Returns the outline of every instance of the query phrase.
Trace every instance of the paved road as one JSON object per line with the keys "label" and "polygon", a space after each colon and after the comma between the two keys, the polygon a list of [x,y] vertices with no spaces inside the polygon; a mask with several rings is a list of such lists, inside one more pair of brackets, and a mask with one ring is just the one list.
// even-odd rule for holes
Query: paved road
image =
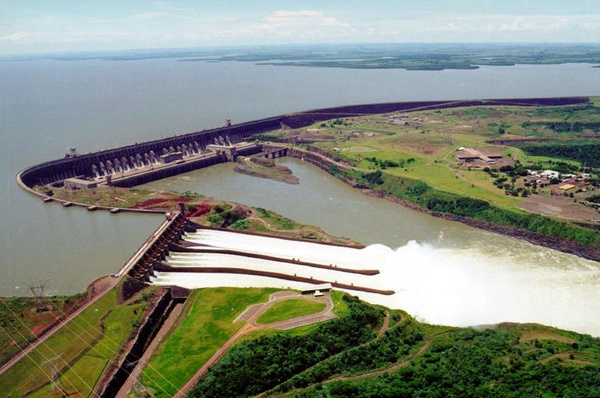
{"label": "paved road", "polygon": [[[246,324],[239,330],[222,346],[217,351],[174,396],[174,398],[183,398],[189,392],[202,376],[208,372],[209,367],[213,366],[239,338],[252,331],[267,328],[273,328],[281,330],[285,330],[320,322],[337,317],[332,311],[334,306],[332,298],[328,295],[318,298],[310,296],[305,296],[298,293],[287,291],[272,293],[268,302],[254,305],[247,308],[235,321],[245,320]],[[322,302],[326,303],[326,308],[320,312],[275,323],[260,325],[256,323],[258,318],[275,303],[290,299],[301,299]]]}

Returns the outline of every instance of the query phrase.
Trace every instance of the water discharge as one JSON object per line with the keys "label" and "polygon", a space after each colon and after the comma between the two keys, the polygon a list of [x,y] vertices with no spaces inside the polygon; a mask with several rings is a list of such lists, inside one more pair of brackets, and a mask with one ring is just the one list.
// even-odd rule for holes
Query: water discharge
{"label": "water discharge", "polygon": [[[187,240],[224,248],[245,250],[305,259],[326,264],[332,261],[339,267],[379,269],[381,273],[375,276],[344,274],[333,270],[309,268],[282,262],[215,254],[176,253],[169,260],[170,265],[183,266],[234,267],[279,272],[384,290],[392,290],[397,292],[391,296],[353,291],[349,292],[370,302],[394,308],[402,308],[420,320],[431,323],[458,326],[489,324],[504,322],[534,322],[600,336],[600,321],[597,309],[600,308],[600,269],[592,262],[551,250],[541,251],[525,260],[520,251],[510,250],[499,253],[488,245],[466,248],[447,248],[411,241],[396,250],[382,244],[374,244],[360,250],[339,248],[257,238],[231,236],[221,233],[204,232],[202,237],[188,236]],[[160,273],[155,282],[161,284],[176,284],[192,288],[212,286],[265,286],[307,288],[307,284],[254,276],[223,274]]]}
{"label": "water discharge", "polygon": [[535,322],[600,336],[600,297],[598,290],[600,279],[600,268],[585,260],[571,261],[567,267],[556,260],[565,254],[548,250],[545,255],[526,261],[509,253],[494,255],[476,248],[464,249],[437,248],[412,241],[406,245],[394,250],[382,245],[370,246],[367,250],[373,251],[374,262],[380,265],[382,273],[379,277],[381,288],[390,288],[396,291],[396,295],[389,297],[365,297],[370,301],[405,310],[422,320],[433,323],[461,326],[505,322]]}

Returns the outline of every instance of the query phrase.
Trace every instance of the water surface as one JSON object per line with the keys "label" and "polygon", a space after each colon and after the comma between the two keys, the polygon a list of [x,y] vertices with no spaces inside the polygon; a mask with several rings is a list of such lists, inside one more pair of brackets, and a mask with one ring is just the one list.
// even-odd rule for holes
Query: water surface
{"label": "water surface", "polygon": [[[235,123],[296,111],[348,104],[400,101],[600,95],[600,69],[586,64],[549,65],[545,66],[485,67],[475,70],[423,71],[388,70],[366,70],[265,66],[239,62],[178,62],[172,58],[133,61],[82,60],[78,61],[38,60],[0,62],[0,201],[3,210],[0,214],[0,295],[24,295],[26,282],[49,279],[48,290],[59,295],[82,291],[90,281],[100,275],[115,272],[161,221],[160,217],[110,215],[63,208],[55,204],[46,205],[19,189],[15,182],[15,175],[27,166],[62,157],[72,146],[82,153],[223,125],[228,117]],[[399,241],[391,243],[375,225],[369,233],[370,239],[395,247],[413,238],[421,242],[434,241],[441,227],[432,227],[433,232],[414,227],[415,223],[398,221],[390,235]],[[358,237],[345,220],[337,219],[324,227],[328,233]],[[302,222],[319,225],[319,217],[304,218],[299,210],[289,216]],[[333,199],[340,204],[345,198]],[[257,189],[257,198],[264,193]],[[351,211],[363,213],[358,207]]]}

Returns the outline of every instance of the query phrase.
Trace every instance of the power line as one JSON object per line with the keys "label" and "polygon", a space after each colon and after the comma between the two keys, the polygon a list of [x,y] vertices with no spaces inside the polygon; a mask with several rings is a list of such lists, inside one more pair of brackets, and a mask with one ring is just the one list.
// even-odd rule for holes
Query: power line
{"label": "power line", "polygon": [[[76,325],[80,330],[83,333],[95,340],[97,338],[88,331],[90,330],[85,328],[74,320],[80,321],[85,324],[90,328],[95,328],[97,325],[90,324],[81,314],[70,322],[65,323],[64,328],[83,342],[87,343],[81,336],[80,334],[71,327],[71,325]],[[160,372],[149,365],[147,366],[153,370],[165,380],[169,384],[178,391],[178,387],[176,386]],[[110,347],[100,339],[96,341],[96,345],[111,351],[111,347]],[[104,334],[103,339],[119,347],[122,344],[118,342],[105,335]],[[56,310],[65,317],[68,315],[58,308]],[[106,359],[114,363],[118,358],[115,357]],[[157,385],[159,385],[155,379],[146,375],[146,376]],[[163,392],[168,393],[163,388]]]}
{"label": "power line", "polygon": [[[39,348],[44,345],[48,351],[52,353],[52,355],[58,356],[58,354],[43,340],[36,349],[39,356],[46,361],[50,360],[42,352]],[[14,317],[23,325],[25,329],[31,333],[31,331],[27,325],[18,317],[6,303],[4,300],[0,300]],[[71,370],[79,379],[84,385],[92,391],[92,390],[88,383],[75,371],[72,368]],[[42,366],[36,362],[32,357],[33,351],[26,356],[40,368]],[[27,338],[23,335],[19,329],[15,327],[15,330],[20,334],[24,341],[27,341]],[[52,377],[46,373],[46,375],[51,379]],[[45,374],[43,367],[41,370]],[[72,388],[74,386],[71,384]],[[68,368],[68,362],[67,365]]]}

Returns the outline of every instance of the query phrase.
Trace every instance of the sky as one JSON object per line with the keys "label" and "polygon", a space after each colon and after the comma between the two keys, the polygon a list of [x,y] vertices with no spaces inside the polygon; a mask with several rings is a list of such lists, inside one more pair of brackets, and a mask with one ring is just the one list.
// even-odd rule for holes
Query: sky
{"label": "sky", "polygon": [[0,0],[0,54],[28,53],[219,46],[332,43],[425,43],[470,42],[543,43],[600,43],[600,1],[596,0],[288,0],[160,0]]}

